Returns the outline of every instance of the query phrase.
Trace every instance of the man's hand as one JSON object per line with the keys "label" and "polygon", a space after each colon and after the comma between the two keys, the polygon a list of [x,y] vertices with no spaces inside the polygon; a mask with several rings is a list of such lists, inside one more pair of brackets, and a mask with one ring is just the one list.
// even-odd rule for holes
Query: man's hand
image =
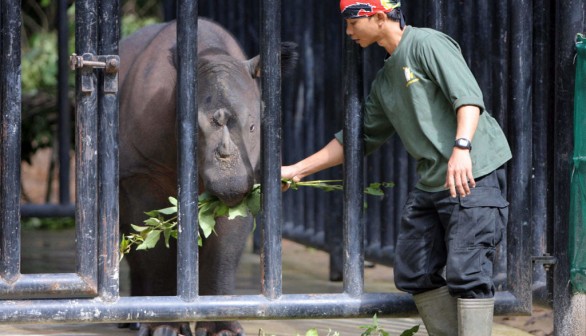
{"label": "man's hand", "polygon": [[456,197],[458,194],[463,197],[470,194],[470,188],[475,188],[475,182],[472,173],[472,164],[469,150],[455,147],[448,162],[448,166],[445,187],[449,189],[452,197]]}
{"label": "man's hand", "polygon": [[[295,181],[293,182],[298,182],[302,179],[297,175],[298,172],[295,166],[291,165],[292,166],[282,166],[281,169],[281,175],[282,179],[289,179]],[[288,190],[290,185],[287,183],[282,182],[284,183],[280,184],[282,185],[282,191],[284,191]]]}

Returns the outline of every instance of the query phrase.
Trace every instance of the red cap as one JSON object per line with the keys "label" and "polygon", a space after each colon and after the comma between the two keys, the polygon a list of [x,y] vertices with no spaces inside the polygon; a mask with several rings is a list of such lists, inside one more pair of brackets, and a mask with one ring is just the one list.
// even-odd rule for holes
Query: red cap
{"label": "red cap", "polygon": [[401,4],[395,0],[340,0],[340,9],[343,16],[346,19],[358,18],[372,16],[378,12],[382,12],[387,13],[401,6]]}

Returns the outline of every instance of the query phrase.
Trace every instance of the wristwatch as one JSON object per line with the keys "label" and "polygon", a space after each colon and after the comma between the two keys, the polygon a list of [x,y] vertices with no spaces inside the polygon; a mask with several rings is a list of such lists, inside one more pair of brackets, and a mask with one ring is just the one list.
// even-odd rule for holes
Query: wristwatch
{"label": "wristwatch", "polygon": [[463,138],[459,138],[455,140],[454,147],[456,147],[462,149],[466,149],[470,151],[471,151],[472,145],[471,147],[471,142],[469,139]]}

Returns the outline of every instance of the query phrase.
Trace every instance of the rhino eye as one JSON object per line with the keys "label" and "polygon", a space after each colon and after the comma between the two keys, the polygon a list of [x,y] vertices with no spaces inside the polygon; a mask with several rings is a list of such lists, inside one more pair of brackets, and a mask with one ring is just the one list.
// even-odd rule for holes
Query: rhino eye
{"label": "rhino eye", "polygon": [[255,131],[255,126],[253,123],[250,127],[250,131],[251,133]]}

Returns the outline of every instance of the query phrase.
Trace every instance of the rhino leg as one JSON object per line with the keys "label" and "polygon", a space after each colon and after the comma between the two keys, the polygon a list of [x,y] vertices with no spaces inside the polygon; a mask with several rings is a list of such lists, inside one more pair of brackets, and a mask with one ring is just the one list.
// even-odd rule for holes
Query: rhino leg
{"label": "rhino leg", "polygon": [[154,323],[149,324],[141,324],[140,328],[136,336],[192,336],[192,332],[188,323],[174,323],[166,324]]}
{"label": "rhino leg", "polygon": [[[203,245],[200,250],[200,295],[229,295],[234,294],[237,269],[243,251],[253,226],[253,219],[250,215],[249,217],[237,217],[233,220],[229,220],[224,217],[216,219],[215,232],[203,241]],[[245,335],[244,331],[240,324],[236,321],[224,322],[206,322],[197,322],[195,332],[197,336],[210,336],[214,335],[223,336],[237,336]]]}
{"label": "rhino leg", "polygon": [[245,336],[244,331],[239,322],[233,321],[228,322],[198,322],[196,325],[195,335],[198,336]]}
{"label": "rhino leg", "polygon": [[[123,258],[129,263],[130,273],[130,287],[132,296],[176,296],[176,245],[174,240],[170,240],[170,248],[166,248],[161,239],[155,248],[144,251],[132,251]],[[130,224],[141,225],[146,218],[144,212],[169,206],[167,198],[176,192],[164,186],[172,184],[151,176],[135,176],[120,181],[120,220],[122,232],[127,233],[131,231]],[[192,335],[188,323],[140,323],[137,334],[139,336],[163,336]],[[137,324],[128,324],[131,328]]]}

